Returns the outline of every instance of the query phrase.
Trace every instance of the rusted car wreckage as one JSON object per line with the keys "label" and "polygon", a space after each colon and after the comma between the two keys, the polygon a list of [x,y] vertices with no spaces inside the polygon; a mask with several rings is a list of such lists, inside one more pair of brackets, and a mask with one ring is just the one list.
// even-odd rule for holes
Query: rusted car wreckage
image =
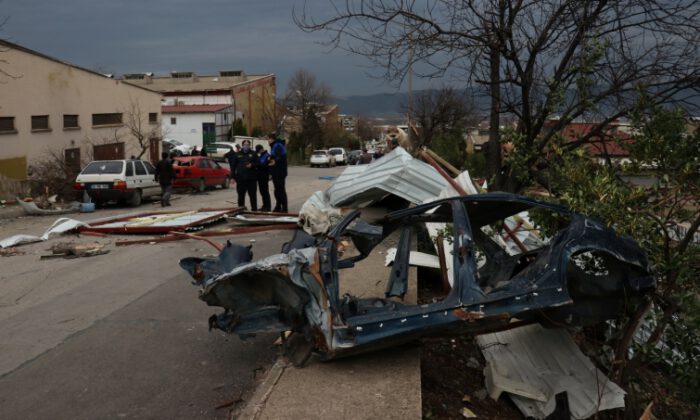
{"label": "rusted car wreckage", "polygon": [[[429,335],[489,332],[531,322],[562,326],[592,325],[615,317],[629,305],[656,286],[645,255],[631,239],[620,236],[603,224],[555,205],[508,193],[490,193],[450,198],[389,212],[378,222],[363,221],[361,209],[351,211],[325,235],[311,236],[299,229],[279,254],[253,262],[251,248],[228,243],[217,258],[184,258],[179,262],[200,288],[200,298],[211,306],[223,307],[224,311],[210,318],[209,326],[246,338],[260,332],[294,332],[287,344],[287,353],[301,365],[314,352],[324,360],[396,345]],[[437,251],[443,268],[447,257],[452,259],[451,286],[444,296],[427,304],[406,304],[401,300],[407,291],[409,280],[409,257],[418,237],[429,223],[445,223],[451,249]],[[532,210],[551,212],[567,220],[566,224],[541,247],[510,254],[496,239],[503,220],[519,213]],[[377,245],[391,237],[396,245],[396,256],[388,275],[385,296],[369,298],[341,294],[340,271],[349,270],[369,255]],[[353,255],[346,255],[343,245],[351,242],[354,247]],[[430,238],[438,249],[443,242]]]}

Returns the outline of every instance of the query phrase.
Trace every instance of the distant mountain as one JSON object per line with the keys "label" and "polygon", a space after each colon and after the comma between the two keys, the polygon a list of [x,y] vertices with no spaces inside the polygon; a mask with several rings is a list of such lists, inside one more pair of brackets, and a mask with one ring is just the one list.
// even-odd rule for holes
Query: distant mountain
{"label": "distant mountain", "polygon": [[335,98],[339,108],[339,113],[343,114],[354,115],[369,117],[378,117],[405,114],[405,104],[407,104],[407,94],[403,92],[395,93],[384,93],[360,96],[352,96]]}
{"label": "distant mountain", "polygon": [[[394,93],[383,93],[360,96],[337,97],[335,102],[339,105],[339,114],[344,114],[369,117],[374,118],[382,118],[394,120],[403,118],[406,114],[406,105],[408,102],[408,96],[406,92],[398,92]],[[700,95],[694,94],[696,93],[689,89],[677,95],[679,100],[684,99],[683,106],[693,115],[700,115]],[[481,95],[474,95],[473,97],[476,106],[484,115],[488,115],[489,102],[488,97]],[[417,90],[413,92],[414,97],[430,90]],[[471,95],[469,90],[465,90],[465,95]]]}
{"label": "distant mountain", "polygon": [[[337,97],[335,102],[339,105],[339,114],[344,114],[377,118],[379,117],[390,118],[395,118],[406,114],[406,108],[408,101],[408,94],[405,92],[397,92],[395,93],[383,93],[360,96]],[[474,98],[479,106],[484,107],[488,107],[488,103],[485,99]],[[430,90],[417,90],[413,92],[414,97],[429,91]]]}

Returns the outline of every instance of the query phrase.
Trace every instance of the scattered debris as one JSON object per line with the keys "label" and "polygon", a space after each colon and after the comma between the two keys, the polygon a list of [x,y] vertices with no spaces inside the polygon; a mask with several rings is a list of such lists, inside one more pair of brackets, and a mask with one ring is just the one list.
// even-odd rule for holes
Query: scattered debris
{"label": "scattered debris", "polygon": [[463,408],[461,413],[464,418],[477,418],[477,415],[468,408],[464,407],[466,408]]}
{"label": "scattered debris", "polygon": [[[197,237],[204,237],[225,236],[241,234],[246,234],[274,230],[288,230],[298,228],[297,224],[286,224],[282,225],[258,226],[248,226],[234,227],[223,229],[198,231]],[[188,238],[180,234],[183,232],[174,232],[155,238],[116,241],[116,246],[121,246],[143,244],[154,244],[181,240]]]}
{"label": "scattered debris", "polygon": [[109,250],[104,250],[105,245],[100,243],[78,244],[70,242],[62,242],[53,245],[49,250],[53,253],[49,255],[42,255],[41,259],[65,258],[69,259],[83,257],[89,257],[106,254],[110,252]]}
{"label": "scattered debris", "polygon": [[24,211],[29,215],[53,215],[71,213],[79,211],[80,207],[80,202],[73,202],[69,204],[66,208],[59,207],[54,205],[55,201],[55,195],[54,200],[52,201],[49,199],[47,202],[51,208],[44,209],[39,207],[36,202],[32,201],[30,202],[26,202],[17,198],[16,199],[17,202]]}
{"label": "scattered debris", "polygon": [[23,255],[26,253],[15,247],[11,247],[9,248],[0,248],[0,256],[6,257],[10,256]]}
{"label": "scattered debris", "polygon": [[228,219],[246,225],[268,225],[297,223],[299,219],[297,215],[283,216],[278,216],[263,214],[252,214],[248,212],[243,212],[238,214],[227,216]]}
{"label": "scattered debris", "polygon": [[578,348],[568,332],[564,329],[545,329],[538,325],[531,325],[505,331],[477,336],[477,340],[488,363],[484,371],[487,387],[492,398],[497,399],[501,392],[507,392],[520,410],[528,417],[542,419],[554,412],[556,403],[556,394],[567,390],[572,418],[580,419],[589,418],[599,411],[624,407],[624,391],[605,376]]}
{"label": "scattered debris", "polygon": [[229,208],[225,209],[204,209],[180,212],[151,212],[121,216],[91,222],[89,226],[80,227],[79,232],[125,233],[166,233],[174,230],[181,231],[190,231],[202,229],[206,225],[222,220],[228,215],[240,211],[242,208]]}
{"label": "scattered debris", "polygon": [[0,248],[5,248],[23,244],[45,241],[54,235],[72,231],[82,226],[87,226],[87,224],[83,222],[67,218],[58,218],[44,233],[41,237],[30,235],[16,235],[0,240]]}

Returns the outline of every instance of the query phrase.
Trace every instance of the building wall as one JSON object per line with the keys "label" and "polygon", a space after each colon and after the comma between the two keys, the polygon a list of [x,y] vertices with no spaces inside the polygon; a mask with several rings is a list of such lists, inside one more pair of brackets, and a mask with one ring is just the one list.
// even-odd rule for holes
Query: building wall
{"label": "building wall", "polygon": [[[9,160],[16,162],[25,159],[29,167],[33,160],[46,156],[49,150],[61,153],[68,148],[80,148],[83,161],[91,155],[92,145],[118,141],[125,142],[125,155],[139,154],[136,140],[123,125],[92,127],[92,113],[122,113],[124,121],[135,103],[140,107],[143,125],[147,131],[153,126],[159,127],[160,119],[161,94],[136,87],[75,67],[2,43],[0,47],[8,49],[2,52],[3,70],[14,77],[0,76],[0,117],[14,117],[15,133],[0,133],[0,161]],[[18,180],[26,179],[27,173],[26,168],[22,171],[17,170],[16,165],[0,165],[0,174]],[[49,115],[49,130],[32,131],[30,118],[34,115]],[[63,128],[63,114],[78,115],[78,128]],[[157,113],[157,122],[149,124],[147,113]],[[12,168],[11,173],[3,174],[3,168]]]}
{"label": "building wall", "polygon": [[235,115],[239,116],[242,114],[244,123],[250,136],[257,126],[262,130],[263,135],[275,130],[281,118],[278,114],[275,100],[276,96],[276,79],[273,75],[238,85],[232,89],[234,101],[233,103]]}
{"label": "building wall", "polygon": [[[202,123],[215,123],[215,113],[164,113],[162,126],[164,138],[171,138],[187,144],[201,148],[203,143],[203,134]],[[171,118],[176,118],[176,124],[171,124]]]}
{"label": "building wall", "polygon": [[217,105],[221,104],[232,105],[234,100],[229,92],[221,94],[185,93],[171,94],[170,93],[165,95],[164,100],[162,104],[166,106],[183,105]]}

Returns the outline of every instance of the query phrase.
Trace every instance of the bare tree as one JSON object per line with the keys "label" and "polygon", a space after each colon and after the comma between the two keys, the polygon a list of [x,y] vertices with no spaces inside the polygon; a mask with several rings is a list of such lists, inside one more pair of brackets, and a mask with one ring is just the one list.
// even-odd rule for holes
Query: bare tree
{"label": "bare tree", "polygon": [[474,126],[478,121],[477,113],[473,103],[467,99],[463,93],[449,86],[445,86],[440,89],[423,91],[415,97],[413,105],[414,117],[420,127],[420,135],[417,139],[418,143],[429,147],[434,138],[439,136],[443,137],[448,133],[456,132],[461,134],[467,126]]}
{"label": "bare tree", "polygon": [[320,107],[327,105],[330,101],[332,96],[330,87],[322,82],[319,82],[314,74],[304,69],[299,69],[293,75],[288,84],[284,99],[284,103],[286,107],[295,109],[299,112],[303,112],[309,105],[314,105]]}
{"label": "bare tree", "polygon": [[[295,21],[304,31],[325,31],[329,36],[328,45],[363,55],[383,69],[382,77],[400,83],[411,68],[419,77],[441,77],[455,71],[470,86],[480,87],[491,97],[490,116],[491,133],[486,149],[488,174],[493,180],[491,188],[518,191],[525,185],[515,167],[535,168],[548,163],[542,157],[559,131],[575,119],[585,118],[597,121],[597,128],[568,146],[572,148],[603,132],[608,123],[630,112],[643,93],[655,104],[674,102],[688,104],[687,99],[700,93],[700,3],[694,0],[625,0],[619,1],[551,0],[415,1],[347,0],[335,3],[331,16],[311,17],[306,9],[295,12]],[[523,161],[516,165],[501,157],[500,116],[507,113],[517,116],[518,127],[508,140],[516,143],[516,156]]]}
{"label": "bare tree", "polygon": [[[162,136],[160,123],[149,121],[149,113],[142,110],[140,103],[136,100],[132,99],[124,113],[124,127],[127,131],[127,134],[132,136],[137,141],[137,145],[139,152],[136,157],[140,159],[149,150],[151,139],[158,138]],[[115,131],[115,138],[118,136]]]}

